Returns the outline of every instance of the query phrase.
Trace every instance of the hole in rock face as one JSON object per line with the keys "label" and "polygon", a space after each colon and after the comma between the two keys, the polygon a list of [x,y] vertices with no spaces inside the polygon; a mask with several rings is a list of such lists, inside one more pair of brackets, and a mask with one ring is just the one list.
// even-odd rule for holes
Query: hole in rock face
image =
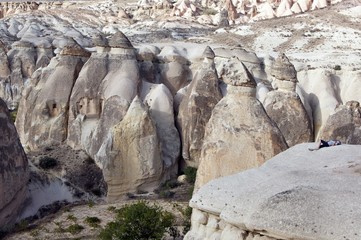
{"label": "hole in rock face", "polygon": [[86,118],[98,118],[100,115],[102,111],[102,99],[94,98],[82,97],[77,104],[77,114],[80,114],[86,116]]}

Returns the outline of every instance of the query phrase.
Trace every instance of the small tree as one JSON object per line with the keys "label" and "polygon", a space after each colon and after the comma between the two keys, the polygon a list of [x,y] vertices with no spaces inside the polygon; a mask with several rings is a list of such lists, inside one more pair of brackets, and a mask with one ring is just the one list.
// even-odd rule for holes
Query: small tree
{"label": "small tree", "polygon": [[131,239],[134,240],[153,239],[160,240],[164,236],[165,232],[169,230],[173,224],[174,220],[174,216],[170,213],[162,210],[160,207],[154,206],[150,206],[144,201],[138,201],[140,202],[131,205],[127,205],[121,209],[117,210],[116,220],[107,224],[104,229],[100,233],[99,238],[103,240],[127,240]]}

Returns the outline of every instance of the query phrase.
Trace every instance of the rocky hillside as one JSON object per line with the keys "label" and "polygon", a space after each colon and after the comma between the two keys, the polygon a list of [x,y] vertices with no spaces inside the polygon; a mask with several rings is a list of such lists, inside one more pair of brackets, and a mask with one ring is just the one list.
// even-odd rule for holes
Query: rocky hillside
{"label": "rocky hillside", "polygon": [[[175,177],[187,166],[198,167],[196,190],[213,179],[258,166],[290,147],[322,138],[336,138],[347,144],[361,144],[361,97],[359,93],[361,72],[360,39],[360,8],[357,1],[346,1],[330,6],[321,6],[323,1],[269,2],[272,11],[279,12],[282,5],[287,13],[296,13],[296,5],[306,5],[317,10],[291,16],[262,20],[262,7],[255,4],[254,16],[247,8],[244,13],[229,0],[225,15],[218,3],[201,3],[194,7],[183,1],[169,5],[165,2],[138,3],[103,1],[53,4],[31,8],[12,6],[0,21],[0,97],[4,98],[9,108],[17,111],[16,126],[21,141],[29,153],[56,146],[62,151],[69,148],[81,152],[84,160],[90,159],[97,179],[102,182],[101,171],[107,186],[107,201],[117,201],[127,193],[151,192],[161,184]],[[68,171],[70,165],[82,168],[82,164],[69,165],[69,159],[59,167],[58,177],[68,176],[73,179],[75,174]],[[210,8],[219,10],[211,18],[220,17],[218,22],[204,20]],[[105,191],[105,185],[101,184],[87,190]],[[241,15],[232,20],[229,8]],[[235,24],[221,24],[224,19]],[[188,14],[179,13],[182,6]],[[248,16],[247,23],[239,24]],[[194,9],[200,13],[189,12]]]}

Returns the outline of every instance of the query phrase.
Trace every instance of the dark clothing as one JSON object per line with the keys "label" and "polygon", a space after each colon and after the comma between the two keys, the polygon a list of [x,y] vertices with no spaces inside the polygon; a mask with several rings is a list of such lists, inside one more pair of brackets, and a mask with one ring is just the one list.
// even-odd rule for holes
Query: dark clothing
{"label": "dark clothing", "polygon": [[338,140],[333,140],[325,141],[321,139],[320,142],[321,140],[319,148],[327,147],[332,146],[341,145],[341,142]]}

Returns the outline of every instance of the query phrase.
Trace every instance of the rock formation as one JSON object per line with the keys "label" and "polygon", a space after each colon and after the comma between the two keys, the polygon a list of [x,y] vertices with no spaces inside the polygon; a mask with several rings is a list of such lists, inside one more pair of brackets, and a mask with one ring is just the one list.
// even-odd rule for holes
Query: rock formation
{"label": "rock formation", "polygon": [[205,127],[212,113],[214,107],[222,97],[218,84],[218,78],[214,63],[214,58],[215,56],[213,50],[209,47],[207,47],[203,54],[204,61],[202,67],[196,72],[192,81],[188,87],[186,95],[182,100],[179,107],[179,111],[177,119],[178,129],[179,127],[182,139],[182,156],[188,166],[198,167],[199,163],[200,155],[204,137]]}
{"label": "rock formation", "polygon": [[192,198],[190,205],[193,209],[191,230],[184,239],[265,239],[269,240],[280,239],[358,239],[360,234],[359,224],[361,224],[359,216],[361,212],[357,206],[360,204],[361,195],[359,180],[361,160],[360,158],[361,150],[360,146],[344,145],[322,149],[313,153],[306,149],[312,145],[308,143],[297,145],[269,160],[259,168],[248,170],[234,175],[213,180],[199,190]]}
{"label": "rock formation", "polygon": [[[97,162],[101,168],[103,164],[100,155],[105,153],[98,152],[106,140],[111,127],[121,121],[125,114],[130,104],[137,92],[139,77],[139,72],[134,48],[126,36],[120,32],[116,32],[109,41],[109,45],[104,49],[103,45],[97,47],[99,52],[93,54],[80,73],[78,78],[74,86],[70,99],[70,108],[68,130],[69,128],[68,144],[73,147],[79,149],[85,149]],[[106,48],[110,49],[107,52]]]}
{"label": "rock formation", "polygon": [[[177,91],[188,84],[190,80],[190,71],[188,66],[189,64],[188,60],[182,55],[179,49],[173,46],[165,46],[159,54],[158,59],[162,62],[159,64],[161,83],[165,84],[174,96]],[[185,48],[181,50],[186,51]]]}
{"label": "rock formation", "polygon": [[[146,91],[146,95],[142,98],[146,105],[149,106],[149,113],[152,119],[155,124],[160,146],[162,163],[163,163],[163,179],[168,179],[177,175],[178,171],[178,164],[180,155],[181,141],[179,134],[174,122],[173,96],[167,87],[163,84],[150,84],[149,83],[150,87],[149,91]],[[147,84],[143,81],[143,87]]]}
{"label": "rock formation", "polygon": [[275,122],[282,133],[289,147],[293,146],[300,143],[312,141],[313,139],[313,135],[312,124],[300,98],[296,92],[296,82],[297,84],[296,71],[293,65],[285,55],[281,54],[276,60],[272,67],[271,72],[276,90],[268,92],[263,103],[265,109],[269,117]]}
{"label": "rock formation", "polygon": [[73,86],[82,67],[89,56],[89,53],[77,45],[64,48],[62,52],[56,57],[52,58],[51,63],[46,67],[38,71],[33,76],[29,84],[23,93],[24,95],[20,103],[18,111],[19,113],[16,122],[22,142],[27,144],[30,149],[36,149],[42,146],[64,143],[68,135],[67,130],[69,99]]}
{"label": "rock formation", "polygon": [[[322,126],[325,122],[330,114],[334,114],[334,109],[340,104],[338,95],[337,90],[337,83],[333,79],[332,75],[329,71],[322,69],[316,69],[307,71],[299,72],[297,76],[299,81],[301,84],[303,89],[306,93],[305,97],[310,106],[312,111],[309,115],[313,117],[313,125],[314,133],[316,140],[319,136],[319,132]],[[310,81],[311,77],[313,79],[317,79],[317,81]],[[319,91],[320,88],[323,91]]]}
{"label": "rock formation", "polygon": [[18,216],[19,213],[27,196],[27,189],[26,185],[29,178],[29,172],[27,158],[19,140],[18,135],[9,113],[6,103],[0,98],[0,197],[0,230],[8,230],[14,222]]}
{"label": "rock formation", "polygon": [[228,65],[234,68],[227,68],[219,72],[223,80],[229,84],[227,88],[227,94],[214,108],[210,119],[206,127],[205,135],[201,152],[200,164],[197,173],[196,188],[201,187],[209,181],[216,178],[233,174],[246,169],[259,166],[269,159],[287,148],[287,145],[280,131],[273,122],[267,115],[262,105],[255,97],[256,91],[256,83],[252,76],[244,65],[236,58],[230,58]]}
{"label": "rock formation", "polygon": [[107,195],[108,201],[112,201],[117,200],[124,193],[138,191],[148,191],[158,187],[162,176],[163,164],[161,157],[161,151],[159,147],[159,140],[155,125],[150,116],[148,111],[145,106],[137,96],[131,104],[127,113],[121,122],[115,125],[112,131],[113,135],[112,153],[113,157],[111,157],[104,167],[104,176],[108,186],[108,191]]}
{"label": "rock formation", "polygon": [[321,139],[335,139],[340,141],[345,144],[356,144],[361,145],[361,110],[360,103],[356,101],[348,101],[345,105],[341,105],[336,108],[334,113],[330,115],[325,123],[321,129],[319,137]]}

